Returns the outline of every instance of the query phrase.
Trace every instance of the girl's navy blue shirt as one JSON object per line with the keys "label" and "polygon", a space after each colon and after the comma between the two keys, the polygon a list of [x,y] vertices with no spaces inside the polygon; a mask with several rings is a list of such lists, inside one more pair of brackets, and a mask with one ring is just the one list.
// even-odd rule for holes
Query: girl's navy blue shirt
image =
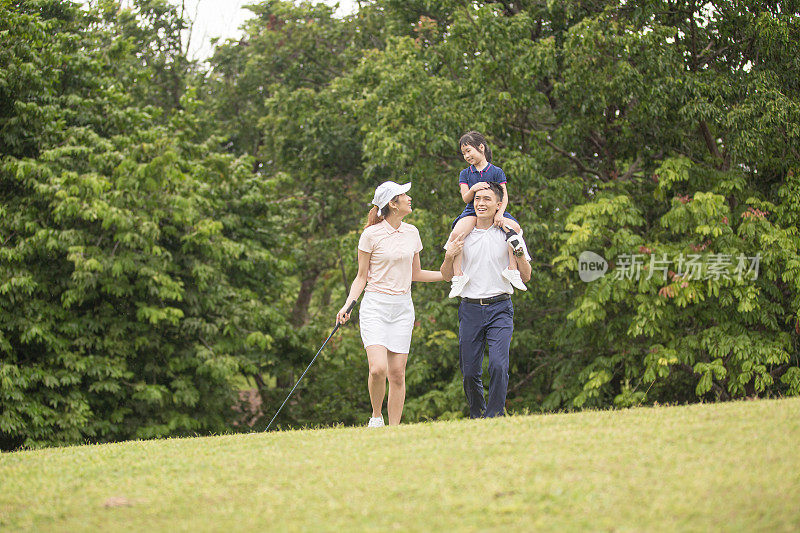
{"label": "girl's navy blue shirt", "polygon": [[470,188],[477,183],[483,181],[487,182],[506,183],[507,181],[507,177],[502,169],[488,162],[488,166],[481,171],[479,171],[472,165],[462,170],[459,175],[459,183],[466,183]]}
{"label": "girl's navy blue shirt", "polygon": [[[470,188],[477,183],[482,181],[487,182],[494,182],[500,184],[507,183],[507,177],[502,169],[490,163],[480,172],[472,165],[462,170],[459,175],[459,183],[466,183]],[[453,224],[465,216],[475,216],[476,214],[474,207],[474,203],[471,202],[466,205],[464,210],[456,219]],[[505,212],[504,216],[516,221],[514,217]]]}

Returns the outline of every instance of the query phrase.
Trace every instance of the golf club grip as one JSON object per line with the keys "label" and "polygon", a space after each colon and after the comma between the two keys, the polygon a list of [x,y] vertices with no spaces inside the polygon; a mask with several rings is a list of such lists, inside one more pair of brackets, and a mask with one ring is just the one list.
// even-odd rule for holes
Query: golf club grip
{"label": "golf club grip", "polygon": [[[353,300],[345,311],[345,314],[349,314],[354,308],[357,302],[357,300]],[[335,333],[342,324],[339,323],[337,318],[337,320],[334,327],[333,333]]]}

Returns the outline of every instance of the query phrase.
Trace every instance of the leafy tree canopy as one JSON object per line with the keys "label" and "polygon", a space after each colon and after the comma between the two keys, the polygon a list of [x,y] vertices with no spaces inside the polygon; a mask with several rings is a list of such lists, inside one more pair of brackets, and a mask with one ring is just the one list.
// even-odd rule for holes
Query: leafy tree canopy
{"label": "leafy tree canopy", "polygon": [[[325,337],[356,269],[355,247],[374,187],[383,180],[412,181],[415,211],[409,220],[422,231],[424,268],[438,268],[451,221],[462,207],[455,176],[465,166],[456,143],[471,128],[484,132],[509,180],[510,210],[522,223],[535,268],[528,292],[517,295],[508,409],[519,412],[800,394],[800,241],[798,237],[800,138],[800,14],[797,3],[748,0],[682,1],[451,2],[374,0],[343,20],[323,3],[268,1],[253,3],[243,39],[219,43],[207,65],[188,61],[179,36],[189,24],[166,0],[137,0],[131,10],[106,0],[85,9],[65,0],[6,1],[0,5],[0,443],[4,448],[203,433],[262,427]],[[406,420],[460,417],[465,410],[457,361],[457,312],[443,283],[413,288],[418,318],[409,360]],[[283,426],[360,422],[368,407],[363,350],[355,327],[342,329],[281,416]],[[608,260],[606,276],[581,282],[579,256],[588,250]]]}

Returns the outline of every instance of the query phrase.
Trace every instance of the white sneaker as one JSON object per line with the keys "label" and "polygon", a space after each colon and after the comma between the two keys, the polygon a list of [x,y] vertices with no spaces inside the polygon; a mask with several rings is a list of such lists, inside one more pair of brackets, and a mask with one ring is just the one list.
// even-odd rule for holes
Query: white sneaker
{"label": "white sneaker", "polygon": [[512,249],[515,256],[520,257],[524,255],[524,250],[521,237],[518,235],[514,235],[509,237],[506,241]]}
{"label": "white sneaker", "polygon": [[521,279],[521,276],[519,270],[511,270],[507,268],[502,272],[502,276],[511,283],[513,287],[523,291],[528,291],[526,286]]}
{"label": "white sneaker", "polygon": [[465,287],[469,280],[469,278],[466,274],[459,276],[453,276],[451,283],[451,290],[448,297],[453,298],[459,296],[463,291]]}
{"label": "white sneaker", "polygon": [[371,417],[370,419],[367,427],[372,428],[384,427],[385,425],[383,418],[382,417]]}

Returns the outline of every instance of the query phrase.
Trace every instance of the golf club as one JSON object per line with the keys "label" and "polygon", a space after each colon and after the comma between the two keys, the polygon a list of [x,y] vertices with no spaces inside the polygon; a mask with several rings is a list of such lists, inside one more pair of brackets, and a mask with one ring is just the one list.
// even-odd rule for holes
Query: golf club
{"label": "golf club", "polygon": [[[302,374],[281,405],[264,431],[268,431],[274,421],[304,376],[310,368],[327,343],[337,331],[340,325],[337,319],[336,325],[331,333],[322,345],[319,350],[303,373]],[[356,300],[354,300],[347,309],[345,314],[348,314],[352,311],[356,304]]]}

